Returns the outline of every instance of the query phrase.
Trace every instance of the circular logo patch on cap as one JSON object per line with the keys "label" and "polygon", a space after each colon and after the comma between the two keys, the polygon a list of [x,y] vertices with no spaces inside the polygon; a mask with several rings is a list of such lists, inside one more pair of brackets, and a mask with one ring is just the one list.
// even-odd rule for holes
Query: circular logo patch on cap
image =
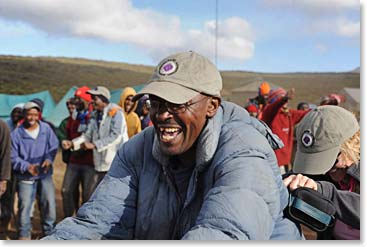
{"label": "circular logo patch on cap", "polygon": [[314,137],[312,133],[308,130],[306,130],[302,135],[302,136],[301,140],[303,145],[307,148],[312,146],[314,143]]}
{"label": "circular logo patch on cap", "polygon": [[176,72],[178,68],[178,65],[176,61],[172,59],[173,60],[168,60],[161,65],[159,69],[159,74],[164,75],[170,75]]}

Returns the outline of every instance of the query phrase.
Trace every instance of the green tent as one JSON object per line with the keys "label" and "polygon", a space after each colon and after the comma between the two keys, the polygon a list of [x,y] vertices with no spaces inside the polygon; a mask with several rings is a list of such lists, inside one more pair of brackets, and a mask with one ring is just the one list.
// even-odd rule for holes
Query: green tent
{"label": "green tent", "polygon": [[25,103],[35,98],[39,98],[40,99],[44,102],[43,113],[43,117],[47,119],[47,118],[53,111],[55,107],[55,102],[49,91],[47,90],[48,91],[44,91],[36,93],[23,95],[18,95],[0,94],[0,118],[4,119],[4,120],[10,117],[10,114],[14,106],[19,103]]}

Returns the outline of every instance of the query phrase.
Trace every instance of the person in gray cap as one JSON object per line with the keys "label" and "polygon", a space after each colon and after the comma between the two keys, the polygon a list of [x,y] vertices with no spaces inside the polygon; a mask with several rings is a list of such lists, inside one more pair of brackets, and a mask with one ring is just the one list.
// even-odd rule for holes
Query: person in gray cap
{"label": "person in gray cap", "polygon": [[24,120],[23,124],[16,128],[11,133],[12,146],[11,157],[12,168],[17,181],[18,203],[19,235],[20,240],[31,240],[31,230],[32,226],[31,217],[32,206],[36,196],[39,201],[42,228],[44,234],[48,235],[54,226],[56,219],[55,189],[52,178],[53,169],[52,164],[55,158],[58,148],[59,143],[55,134],[49,125],[39,120],[41,108],[35,102],[27,102],[24,106]]}
{"label": "person in gray cap", "polygon": [[[297,142],[297,150],[295,156],[293,172],[298,174],[291,175],[284,179],[284,183],[292,190],[301,187],[308,187],[318,191],[333,202],[337,210],[336,215],[337,219],[334,227],[329,229],[325,232],[319,234],[318,239],[360,239],[360,197],[359,193],[360,169],[360,128],[355,116],[350,112],[340,107],[331,105],[320,106],[308,113],[298,126],[296,134]],[[333,182],[312,180],[309,176],[327,174]]]}
{"label": "person in gray cap", "polygon": [[44,239],[172,239],[195,240],[238,240],[303,239],[296,224],[283,217],[283,209],[287,206],[288,192],[282,181],[274,152],[271,147],[281,145],[267,127],[251,116],[242,107],[221,100],[222,79],[218,70],[208,59],[194,52],[189,51],[172,55],[162,60],[158,65],[148,83],[132,100],[137,100],[145,94],[149,95],[151,103],[150,116],[154,126],[145,129],[125,143],[114,158],[111,168],[88,202],[81,207],[76,217],[68,217],[57,225],[53,233]]}
{"label": "person in gray cap", "polygon": [[95,174],[90,185],[90,191],[89,195],[93,192],[110,168],[113,159],[120,146],[128,140],[126,122],[121,108],[117,105],[110,102],[111,95],[109,90],[105,87],[101,86],[97,86],[97,87],[86,92],[91,95],[94,109],[95,110],[88,124],[86,132],[71,141],[67,140],[62,141],[62,145],[65,150],[71,149],[72,151],[76,151],[80,149],[89,150],[93,150],[93,155]]}

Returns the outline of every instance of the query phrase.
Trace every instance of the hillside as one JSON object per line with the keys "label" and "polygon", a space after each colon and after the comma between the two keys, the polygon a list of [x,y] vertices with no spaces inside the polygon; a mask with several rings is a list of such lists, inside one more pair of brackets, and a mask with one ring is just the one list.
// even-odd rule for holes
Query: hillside
{"label": "hillside", "polygon": [[[137,85],[146,82],[149,78],[154,68],[150,66],[92,60],[75,58],[40,57],[0,56],[0,93],[11,94],[24,94],[37,92],[43,90],[49,90],[56,101],[60,100],[70,87],[76,85],[76,86],[87,85],[91,87],[98,85],[103,85],[111,89],[121,88],[130,85]],[[290,105],[294,107],[298,101],[306,101],[317,104],[321,96],[334,92],[338,92],[344,87],[360,87],[360,74],[355,72],[339,73],[262,73],[239,71],[222,71],[223,82],[223,86],[226,98],[239,104],[243,105],[246,99],[240,97],[241,95],[233,96],[230,90],[240,87],[257,80],[265,80],[271,82],[287,89],[292,87],[296,88],[296,98]]]}

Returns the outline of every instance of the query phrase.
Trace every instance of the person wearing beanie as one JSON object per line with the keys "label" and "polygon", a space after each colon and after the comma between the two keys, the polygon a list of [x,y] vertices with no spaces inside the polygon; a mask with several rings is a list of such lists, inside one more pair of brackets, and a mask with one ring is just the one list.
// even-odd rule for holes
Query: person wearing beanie
{"label": "person wearing beanie", "polygon": [[[93,150],[80,150],[73,152],[69,150],[62,149],[62,161],[67,164],[61,191],[62,195],[64,216],[67,217],[74,215],[80,206],[80,193],[82,196],[82,203],[86,202],[89,198],[92,191],[91,190],[92,181],[94,174]],[[77,118],[77,106],[80,102],[76,96],[67,100],[66,104],[69,114],[69,116],[62,121],[57,131],[57,135],[61,145],[64,140],[71,140],[83,134],[78,131],[81,123],[81,120]],[[79,188],[81,185],[81,192]]]}
{"label": "person wearing beanie", "polygon": [[263,110],[267,104],[268,103],[268,99],[271,88],[268,82],[265,81],[261,83],[258,89],[258,94],[255,98],[251,98],[247,100],[249,105],[253,104],[256,105],[257,109],[257,118],[261,119]]}
{"label": "person wearing beanie", "polygon": [[132,99],[136,94],[136,91],[131,87],[126,87],[122,92],[120,96],[120,100],[118,104],[124,111],[124,114],[127,126],[129,139],[130,138],[137,134],[141,131],[141,123],[139,117],[135,111],[137,107],[137,102],[133,102]]}
{"label": "person wearing beanie", "polygon": [[[294,174],[284,179],[284,184],[292,190],[302,187],[309,187],[319,192],[333,203],[336,208],[336,223],[325,231],[318,234],[318,239],[328,240],[332,239],[343,240],[360,240],[360,128],[357,120],[354,114],[341,107],[330,105],[326,105],[317,107],[307,114],[298,125],[296,133],[297,143],[297,148],[293,170]],[[316,181],[310,177],[317,175],[327,175],[332,181]]]}
{"label": "person wearing beanie", "polygon": [[294,99],[295,89],[293,88],[287,92],[282,88],[275,88],[270,91],[268,100],[268,104],[263,111],[262,118],[261,118],[282,141],[284,145],[284,147],[275,151],[275,152],[282,175],[286,173],[291,169],[291,157],[293,148],[294,130],[296,124],[307,114],[309,110],[307,111],[291,109],[288,108],[288,100]]}
{"label": "person wearing beanie", "polygon": [[74,96],[76,107],[76,112],[73,113],[76,115],[72,115],[73,120],[77,119],[79,121],[78,132],[81,133],[85,132],[87,130],[87,126],[91,117],[93,109],[93,106],[91,102],[92,100],[91,95],[87,93],[90,88],[86,86],[78,87],[74,94]]}
{"label": "person wearing beanie", "polygon": [[153,124],[151,120],[149,115],[149,111],[151,107],[149,97],[148,95],[143,95],[139,100],[137,104],[137,107],[135,111],[138,115],[140,119],[141,125],[141,129],[143,130],[148,127],[151,126],[153,126]]}
{"label": "person wearing beanie", "polygon": [[204,56],[192,51],[173,54],[163,59],[156,67],[146,86],[132,98],[135,102],[148,93],[151,107],[150,116],[154,125],[137,134],[123,145],[114,156],[111,168],[89,200],[79,210],[76,216],[67,218],[59,223],[51,235],[45,237],[44,240],[69,239],[78,239],[179,240],[301,240],[302,236],[296,224],[283,216],[283,211],[287,204],[289,195],[282,181],[272,146],[281,144],[267,126],[249,115],[243,107],[221,100],[222,78],[216,66]]}
{"label": "person wearing beanie", "polygon": [[245,109],[247,110],[250,115],[251,116],[257,118],[258,114],[258,110],[255,104],[249,104]]}

